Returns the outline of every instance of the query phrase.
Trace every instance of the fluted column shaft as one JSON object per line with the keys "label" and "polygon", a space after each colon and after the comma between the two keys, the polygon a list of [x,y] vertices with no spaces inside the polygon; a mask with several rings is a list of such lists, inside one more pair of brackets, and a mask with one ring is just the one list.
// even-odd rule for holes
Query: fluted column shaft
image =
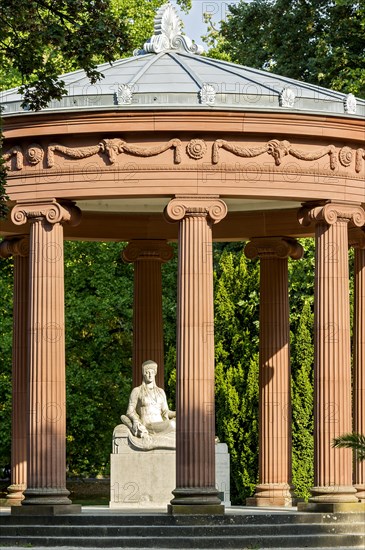
{"label": "fluted column shaft", "polygon": [[163,334],[162,299],[162,281],[161,264],[171,259],[173,255],[173,249],[163,240],[137,240],[131,242],[123,252],[123,260],[134,263],[134,298],[133,321],[133,388],[142,383],[142,375],[141,366],[144,361],[151,360],[155,361],[158,366],[156,382],[159,387],[164,388],[164,357]]}
{"label": "fluted column shaft", "polygon": [[65,208],[53,200],[32,205],[28,204],[18,205],[12,211],[13,222],[20,225],[30,220],[29,253],[29,300],[28,335],[29,341],[28,364],[27,434],[28,446],[27,469],[27,487],[22,505],[51,505],[70,504],[66,487],[66,415],[65,370],[64,311],[63,229],[61,222],[71,219],[71,208]]}
{"label": "fluted column shaft", "polygon": [[291,467],[291,391],[289,337],[288,256],[297,259],[302,258],[303,248],[293,239],[272,238],[268,239],[254,239],[245,247],[245,253],[249,258],[260,257],[260,343],[259,400],[259,483],[256,488],[254,497],[247,500],[247,504],[259,506],[283,506],[292,504],[291,485],[292,478]]}
{"label": "fluted column shaft", "polygon": [[315,408],[314,414],[315,438],[315,485],[312,489],[311,503],[332,503],[357,502],[352,482],[352,450],[333,448],[332,443],[335,437],[350,432],[352,428],[351,413],[351,370],[348,253],[348,222],[361,226],[365,220],[364,213],[360,207],[330,203],[323,206],[308,207],[300,212],[300,220],[305,224],[315,221],[316,254],[315,261]]}
{"label": "fluted column shaft", "polygon": [[214,401],[214,329],[213,296],[212,239],[212,225],[224,217],[226,210],[225,203],[215,198],[197,198],[178,198],[171,201],[167,207],[166,214],[171,221],[180,221],[179,232],[178,303],[177,320],[177,388],[176,481],[175,498],[171,501],[173,513],[203,512],[222,513],[224,508],[220,504],[215,485],[215,424]]}
{"label": "fluted column shaft", "polygon": [[[355,284],[354,315],[354,349],[353,372],[353,431],[356,433],[365,434],[365,255],[364,242],[365,236],[362,231],[361,248],[358,243],[354,245],[355,249],[354,280]],[[353,482],[357,492],[356,496],[360,500],[365,502],[365,461],[359,462],[355,456]]]}
{"label": "fluted column shaft", "polygon": [[29,239],[25,237],[6,239],[0,244],[0,257],[8,257],[13,255],[14,259],[13,311],[13,343],[12,366],[12,430],[11,453],[11,484],[8,488],[7,500],[10,506],[18,504],[24,499],[23,493],[26,487],[27,453],[26,435],[27,417],[26,413],[27,359],[27,332],[29,273]]}

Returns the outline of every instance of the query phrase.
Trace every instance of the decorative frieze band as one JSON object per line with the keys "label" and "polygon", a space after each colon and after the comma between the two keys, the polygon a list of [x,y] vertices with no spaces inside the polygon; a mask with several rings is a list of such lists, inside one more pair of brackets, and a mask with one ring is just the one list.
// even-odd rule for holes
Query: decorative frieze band
{"label": "decorative frieze band", "polygon": [[149,157],[158,155],[172,148],[174,149],[174,162],[178,165],[181,161],[181,150],[182,144],[179,139],[172,139],[164,144],[150,147],[129,144],[125,141],[119,138],[113,138],[109,139],[104,139],[96,145],[81,147],[70,147],[56,143],[51,143],[45,148],[38,144],[33,143],[24,150],[20,146],[15,146],[4,154],[4,160],[9,161],[13,155],[16,157],[16,169],[21,170],[24,166],[24,158],[29,164],[34,166],[42,162],[45,157],[46,161],[46,168],[52,168],[55,164],[55,152],[60,153],[69,158],[74,159],[84,159],[98,154],[102,154],[106,155],[111,165],[116,162],[118,155],[125,153],[136,156],[145,157]]}
{"label": "decorative frieze band", "polygon": [[290,155],[299,160],[308,161],[314,161],[328,155],[330,159],[330,166],[331,170],[335,170],[338,166],[338,160],[343,167],[349,167],[355,157],[355,171],[360,173],[362,166],[362,160],[365,159],[365,150],[360,148],[355,151],[347,146],[341,148],[339,153],[334,145],[330,145],[314,151],[305,151],[297,149],[287,140],[280,141],[275,139],[267,142],[267,143],[257,147],[242,147],[224,140],[216,140],[213,145],[212,156],[213,165],[219,163],[219,151],[221,148],[226,150],[237,156],[245,158],[251,158],[259,156],[265,153],[271,155],[274,159],[276,166],[279,166],[285,156]]}
{"label": "decorative frieze band", "polygon": [[165,208],[165,215],[168,221],[173,222],[180,221],[186,216],[207,216],[212,223],[218,223],[227,215],[227,207],[224,201],[214,196],[181,196],[171,200]]}
{"label": "decorative frieze band", "polygon": [[166,262],[172,259],[174,252],[171,246],[169,246],[164,240],[136,240],[130,242],[127,247],[123,250],[122,255],[123,260],[127,262],[132,263],[140,260],[145,261],[155,261]]}
{"label": "decorative frieze band", "polygon": [[257,257],[262,258],[277,258],[282,259],[291,258],[296,260],[303,258],[303,248],[295,239],[287,237],[279,237],[267,238],[253,238],[245,247],[244,252],[247,258],[252,259]]}
{"label": "decorative frieze band", "polygon": [[306,205],[298,211],[298,222],[305,226],[309,226],[313,222],[324,222],[330,225],[332,225],[341,220],[349,222],[357,227],[362,227],[365,222],[365,212],[361,206],[336,203],[328,203],[324,205]]}
{"label": "decorative frieze band", "polygon": [[16,225],[22,225],[33,219],[41,218],[43,217],[51,224],[67,222],[74,226],[78,225],[81,219],[81,212],[79,208],[72,203],[68,204],[60,204],[54,199],[50,200],[33,202],[20,202],[11,210],[11,220]]}
{"label": "decorative frieze band", "polygon": [[[45,160],[45,168],[52,168],[55,164],[55,154],[59,153],[68,158],[77,160],[91,157],[95,155],[105,155],[111,165],[115,163],[119,155],[126,154],[144,158],[160,155],[170,149],[174,149],[173,162],[180,165],[182,161],[183,144],[181,140],[177,138],[172,139],[165,143],[151,146],[128,144],[125,140],[118,138],[102,139],[98,144],[82,147],[71,147],[57,143],[52,143],[45,147],[35,143],[23,148],[16,144],[4,154],[4,158],[7,163],[15,156],[15,170],[22,170],[27,162],[30,166],[36,166]],[[339,150],[332,144],[310,151],[299,149],[286,140],[273,139],[261,145],[255,146],[237,144],[217,138],[212,144],[211,157],[212,166],[218,164],[220,160],[220,150],[223,149],[241,158],[253,158],[267,153],[273,158],[276,166],[280,166],[287,155],[302,161],[316,161],[329,155],[329,166],[332,171],[337,169],[339,165],[347,169],[353,164],[356,173],[359,173],[364,165],[365,155],[365,148],[354,149],[348,146],[344,146]],[[196,161],[203,159],[207,152],[208,146],[204,140],[194,138],[187,143],[185,150],[187,156]]]}

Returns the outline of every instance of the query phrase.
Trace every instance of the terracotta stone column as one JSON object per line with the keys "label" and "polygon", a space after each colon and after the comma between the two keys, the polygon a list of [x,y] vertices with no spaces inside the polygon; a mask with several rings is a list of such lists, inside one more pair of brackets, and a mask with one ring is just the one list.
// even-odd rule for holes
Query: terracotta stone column
{"label": "terracotta stone column", "polygon": [[215,197],[182,197],[174,198],[167,206],[165,212],[168,221],[179,221],[178,311],[177,316],[177,398],[176,471],[176,486],[169,510],[171,514],[208,513],[219,514],[224,512],[224,507],[220,503],[215,484],[215,423],[214,400],[214,329],[213,296],[212,239],[212,225],[223,219],[227,211],[225,203]]}
{"label": "terracotta stone column", "polygon": [[341,505],[358,502],[352,480],[352,452],[348,449],[338,449],[332,447],[333,438],[352,431],[351,406],[350,322],[349,303],[348,240],[348,224],[363,226],[365,219],[364,212],[360,206],[345,204],[328,203],[324,205],[309,205],[299,211],[299,221],[305,225],[315,222],[316,253],[315,284],[315,431],[315,483],[309,505],[303,509],[341,511]]}
{"label": "terracotta stone column", "polygon": [[27,452],[26,441],[26,396],[27,374],[27,334],[29,267],[29,239],[25,236],[17,238],[5,239],[0,243],[0,257],[7,257],[14,256],[13,317],[13,343],[12,366],[12,431],[11,454],[11,484],[8,489],[7,501],[9,505],[18,505],[24,498],[23,493],[26,487]]}
{"label": "terracotta stone column", "polygon": [[162,300],[162,285],[161,264],[170,260],[173,255],[173,249],[163,240],[135,240],[130,243],[123,252],[123,260],[134,263],[134,299],[133,322],[133,388],[142,383],[142,375],[141,366],[144,361],[151,359],[158,364],[156,380],[158,386],[164,389],[164,360],[163,337]]}
{"label": "terracotta stone column", "polygon": [[[66,434],[65,385],[64,305],[63,242],[63,231],[62,222],[71,221],[72,217],[78,219],[79,210],[71,205],[62,205],[53,200],[48,200],[35,203],[19,203],[13,209],[11,215],[13,223],[20,226],[30,220],[29,253],[29,299],[28,336],[29,347],[28,354],[27,445],[27,487],[22,505],[23,512],[28,513],[23,509],[31,505],[45,505],[48,513],[58,513],[61,507],[66,511],[79,511],[79,507],[67,509],[71,503],[66,486],[66,467],[65,438]],[[14,513],[19,507],[12,509]]]}
{"label": "terracotta stone column", "polygon": [[253,498],[247,499],[246,504],[253,506],[292,506],[291,437],[291,390],[290,367],[289,332],[288,262],[288,258],[301,259],[304,250],[294,239],[284,238],[257,238],[246,244],[245,253],[248,258],[260,257],[260,363],[259,386],[260,395],[259,404],[259,481]]}
{"label": "terracotta stone column", "polygon": [[[354,277],[354,316],[353,339],[354,348],[353,367],[353,431],[356,433],[365,434],[365,234],[363,230],[358,229],[350,232],[350,241],[355,250]],[[357,491],[356,495],[359,500],[365,502],[365,461],[360,462],[356,460],[356,455],[354,462],[353,484]]]}

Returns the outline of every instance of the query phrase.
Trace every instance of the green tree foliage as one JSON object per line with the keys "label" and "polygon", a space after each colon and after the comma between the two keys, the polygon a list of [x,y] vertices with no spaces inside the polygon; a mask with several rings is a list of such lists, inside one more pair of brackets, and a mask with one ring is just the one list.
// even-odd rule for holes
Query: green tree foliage
{"label": "green tree foliage", "polygon": [[0,337],[0,354],[1,358],[0,373],[0,439],[1,443],[0,448],[0,468],[10,464],[11,428],[11,375],[12,353],[12,306],[13,284],[13,263],[12,259],[4,259],[0,258],[0,322],[1,326]]}
{"label": "green tree foliage", "polygon": [[314,365],[313,342],[313,313],[311,307],[311,300],[306,297],[301,314],[294,333],[292,333],[292,356],[291,360],[292,372],[292,427],[293,449],[293,484],[295,488],[296,495],[307,500],[310,496],[309,489],[314,484],[314,474],[313,467],[314,463],[313,416],[313,369]]}
{"label": "green tree foliage", "polygon": [[302,239],[301,243],[304,249],[304,256],[301,260],[289,261],[289,282],[291,345],[292,397],[292,433],[293,449],[292,453],[293,483],[296,495],[307,500],[310,495],[309,490],[313,485],[314,446],[313,433],[313,403],[314,363],[313,332],[314,320],[313,316],[314,288],[315,251],[313,239]]}
{"label": "green tree foliage", "polygon": [[101,76],[96,70],[97,56],[102,54],[106,61],[112,61],[119,50],[127,46],[125,36],[126,20],[117,21],[112,12],[110,2],[105,0],[63,0],[56,2],[49,0],[26,1],[22,0],[3,0],[2,7],[0,34],[0,64],[5,75],[11,68],[11,77],[20,76],[22,83],[20,91],[24,94],[24,101],[32,108],[38,109],[47,105],[51,98],[60,99],[65,92],[64,82],[57,79],[62,67],[83,68],[93,83]]}
{"label": "green tree foliage", "polygon": [[[6,188],[5,190],[6,184],[6,176],[5,163],[3,157],[1,153],[2,149],[2,140],[3,140],[1,128],[1,117],[0,120],[0,219],[5,218],[8,212],[7,201]],[[1,116],[1,110],[0,113]]]}
{"label": "green tree foliage", "polygon": [[[133,267],[120,259],[120,253],[124,245],[119,243],[65,242],[66,369],[67,403],[67,462],[69,475],[91,476],[108,473],[112,431],[126,409],[131,388]],[[0,303],[1,324],[0,343],[1,356],[0,379],[0,467],[10,464],[12,319],[13,263],[11,258],[0,260],[0,291],[2,299]]]}
{"label": "green tree foliage", "polygon": [[365,50],[364,46],[365,24],[365,3],[345,0],[254,0],[249,3],[243,0],[230,6],[231,15],[222,25],[222,38],[219,42],[219,51],[228,53],[233,61],[249,66],[264,69],[293,78],[365,97]]}
{"label": "green tree foliage", "polygon": [[65,242],[65,300],[66,322],[66,369],[67,391],[67,461],[70,475],[90,476],[108,473],[113,428],[119,423],[120,416],[126,409],[131,388],[132,318],[133,286],[133,267],[121,261],[120,255],[123,245],[115,243]]}
{"label": "green tree foliage", "polygon": [[[163,4],[163,0],[57,0],[2,0],[0,35],[0,89],[6,89],[20,85],[20,91],[24,96],[24,104],[36,110],[46,106],[51,99],[59,99],[66,93],[64,81],[57,77],[61,74],[83,68],[93,84],[103,76],[97,69],[97,63],[110,62],[132,54],[133,50],[142,46],[143,42],[152,34],[153,24],[156,8]],[[180,0],[181,7],[186,10],[190,5],[190,0]]]}
{"label": "green tree foliage", "polygon": [[217,267],[215,275],[215,333],[216,383],[216,429],[219,439],[227,443],[231,457],[231,497],[233,502],[242,503],[246,497],[251,495],[257,482],[258,462],[258,312],[259,301],[258,280],[258,262],[250,262],[245,257],[240,243],[240,251],[224,250],[217,260]]}

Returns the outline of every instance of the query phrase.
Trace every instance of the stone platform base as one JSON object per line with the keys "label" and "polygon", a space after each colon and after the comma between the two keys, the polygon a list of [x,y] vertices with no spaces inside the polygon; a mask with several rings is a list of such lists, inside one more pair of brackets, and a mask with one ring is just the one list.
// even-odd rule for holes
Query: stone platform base
{"label": "stone platform base", "polygon": [[299,502],[297,506],[299,512],[305,512],[342,513],[365,513],[365,502],[357,502],[359,503],[349,502],[335,503],[323,502],[313,503]]}
{"label": "stone platform base", "polygon": [[74,514],[81,514],[81,505],[73,504],[69,505],[65,505],[31,505],[13,506],[11,509],[11,515],[22,516],[52,516]]}
{"label": "stone platform base", "polygon": [[220,504],[211,504],[189,505],[169,504],[167,508],[168,514],[173,515],[198,515],[202,514],[207,515],[223,515],[225,512],[225,507]]}
{"label": "stone platform base", "polygon": [[275,506],[290,507],[294,506],[293,499],[282,497],[271,498],[267,497],[250,497],[245,500],[246,506],[265,507]]}

